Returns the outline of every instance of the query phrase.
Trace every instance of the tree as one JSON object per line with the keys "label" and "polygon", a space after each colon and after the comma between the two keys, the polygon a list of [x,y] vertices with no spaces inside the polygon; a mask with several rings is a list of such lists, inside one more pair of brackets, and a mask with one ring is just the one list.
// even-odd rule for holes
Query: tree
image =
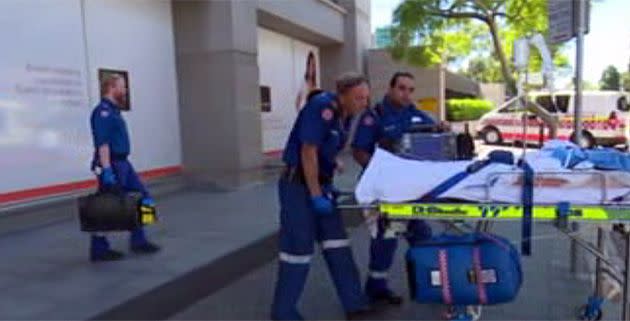
{"label": "tree", "polygon": [[629,92],[630,92],[630,71],[623,73],[622,78],[622,86],[624,91]]}
{"label": "tree", "polygon": [[470,59],[468,66],[462,73],[469,78],[479,82],[488,83],[493,83],[502,81],[501,69],[499,61],[491,56],[478,56]]}
{"label": "tree", "polygon": [[[502,79],[513,93],[516,91],[515,78],[509,58],[512,54],[512,44],[515,39],[538,32],[547,32],[547,0],[406,0],[394,11],[393,40],[392,55],[397,59],[407,59],[410,63],[425,66],[441,62],[443,56],[449,63],[465,57],[469,58],[469,74],[474,74],[476,79],[495,78],[493,73],[497,68]],[[541,62],[539,54],[533,54],[531,64],[532,70],[540,70]],[[563,58],[557,53],[559,48],[553,47],[552,52],[556,58]],[[486,67],[492,70],[488,75],[479,75]],[[558,62],[567,65],[568,61],[565,57]]]}
{"label": "tree", "polygon": [[[582,85],[582,89],[585,90],[597,90],[599,89],[596,83],[591,82],[586,80],[583,80]],[[574,87],[572,83],[570,89],[574,89]]]}
{"label": "tree", "polygon": [[600,90],[620,90],[620,80],[621,76],[619,72],[616,67],[611,65],[606,68],[603,73],[600,82]]}

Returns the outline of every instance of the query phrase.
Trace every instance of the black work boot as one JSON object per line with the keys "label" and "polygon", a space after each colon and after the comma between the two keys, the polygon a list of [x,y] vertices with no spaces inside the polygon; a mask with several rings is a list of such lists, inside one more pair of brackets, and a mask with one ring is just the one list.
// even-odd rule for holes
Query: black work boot
{"label": "black work boot", "polygon": [[143,228],[139,228],[131,231],[130,242],[130,250],[137,254],[152,254],[158,252],[161,248],[157,245],[148,241]]}
{"label": "black work boot", "polygon": [[123,253],[117,251],[111,250],[108,240],[103,236],[91,236],[90,256],[90,260],[93,262],[116,261],[123,259],[124,257]]}
{"label": "black work boot", "polygon": [[382,293],[371,296],[370,297],[372,303],[375,304],[399,305],[403,304],[403,298],[392,291],[388,291]]}

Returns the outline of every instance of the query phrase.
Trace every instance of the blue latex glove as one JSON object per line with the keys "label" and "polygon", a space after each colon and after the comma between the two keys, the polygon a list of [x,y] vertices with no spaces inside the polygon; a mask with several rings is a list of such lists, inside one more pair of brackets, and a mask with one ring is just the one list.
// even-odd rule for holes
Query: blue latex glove
{"label": "blue latex glove", "polygon": [[102,184],[106,186],[111,186],[116,185],[117,182],[116,177],[111,167],[107,167],[109,168],[104,168],[102,169],[101,178]]}
{"label": "blue latex glove", "polygon": [[150,197],[146,197],[141,200],[141,205],[144,206],[151,207],[155,207],[156,204],[154,200]]}
{"label": "blue latex glove", "polygon": [[333,204],[331,200],[324,196],[314,196],[310,198],[312,203],[313,208],[317,214],[324,215],[329,215],[333,214],[334,210]]}

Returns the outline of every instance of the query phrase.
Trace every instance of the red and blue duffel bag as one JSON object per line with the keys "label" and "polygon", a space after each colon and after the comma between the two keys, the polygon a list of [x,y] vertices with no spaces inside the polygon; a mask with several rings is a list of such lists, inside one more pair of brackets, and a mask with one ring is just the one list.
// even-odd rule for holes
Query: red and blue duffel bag
{"label": "red and blue duffel bag", "polygon": [[413,246],[408,251],[406,257],[409,287],[412,299],[420,303],[439,303],[451,305],[489,305],[510,302],[517,296],[522,282],[522,275],[520,255],[514,246],[506,239],[492,234],[482,233],[473,233],[461,235],[440,235]]}

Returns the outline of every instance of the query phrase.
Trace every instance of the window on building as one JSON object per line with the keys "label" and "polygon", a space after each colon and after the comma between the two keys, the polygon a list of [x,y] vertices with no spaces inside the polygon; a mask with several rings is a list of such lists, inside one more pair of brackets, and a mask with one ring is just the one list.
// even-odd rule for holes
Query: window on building
{"label": "window on building", "polygon": [[270,87],[268,86],[260,86],[260,90],[261,110],[263,112],[271,112],[271,94]]}

